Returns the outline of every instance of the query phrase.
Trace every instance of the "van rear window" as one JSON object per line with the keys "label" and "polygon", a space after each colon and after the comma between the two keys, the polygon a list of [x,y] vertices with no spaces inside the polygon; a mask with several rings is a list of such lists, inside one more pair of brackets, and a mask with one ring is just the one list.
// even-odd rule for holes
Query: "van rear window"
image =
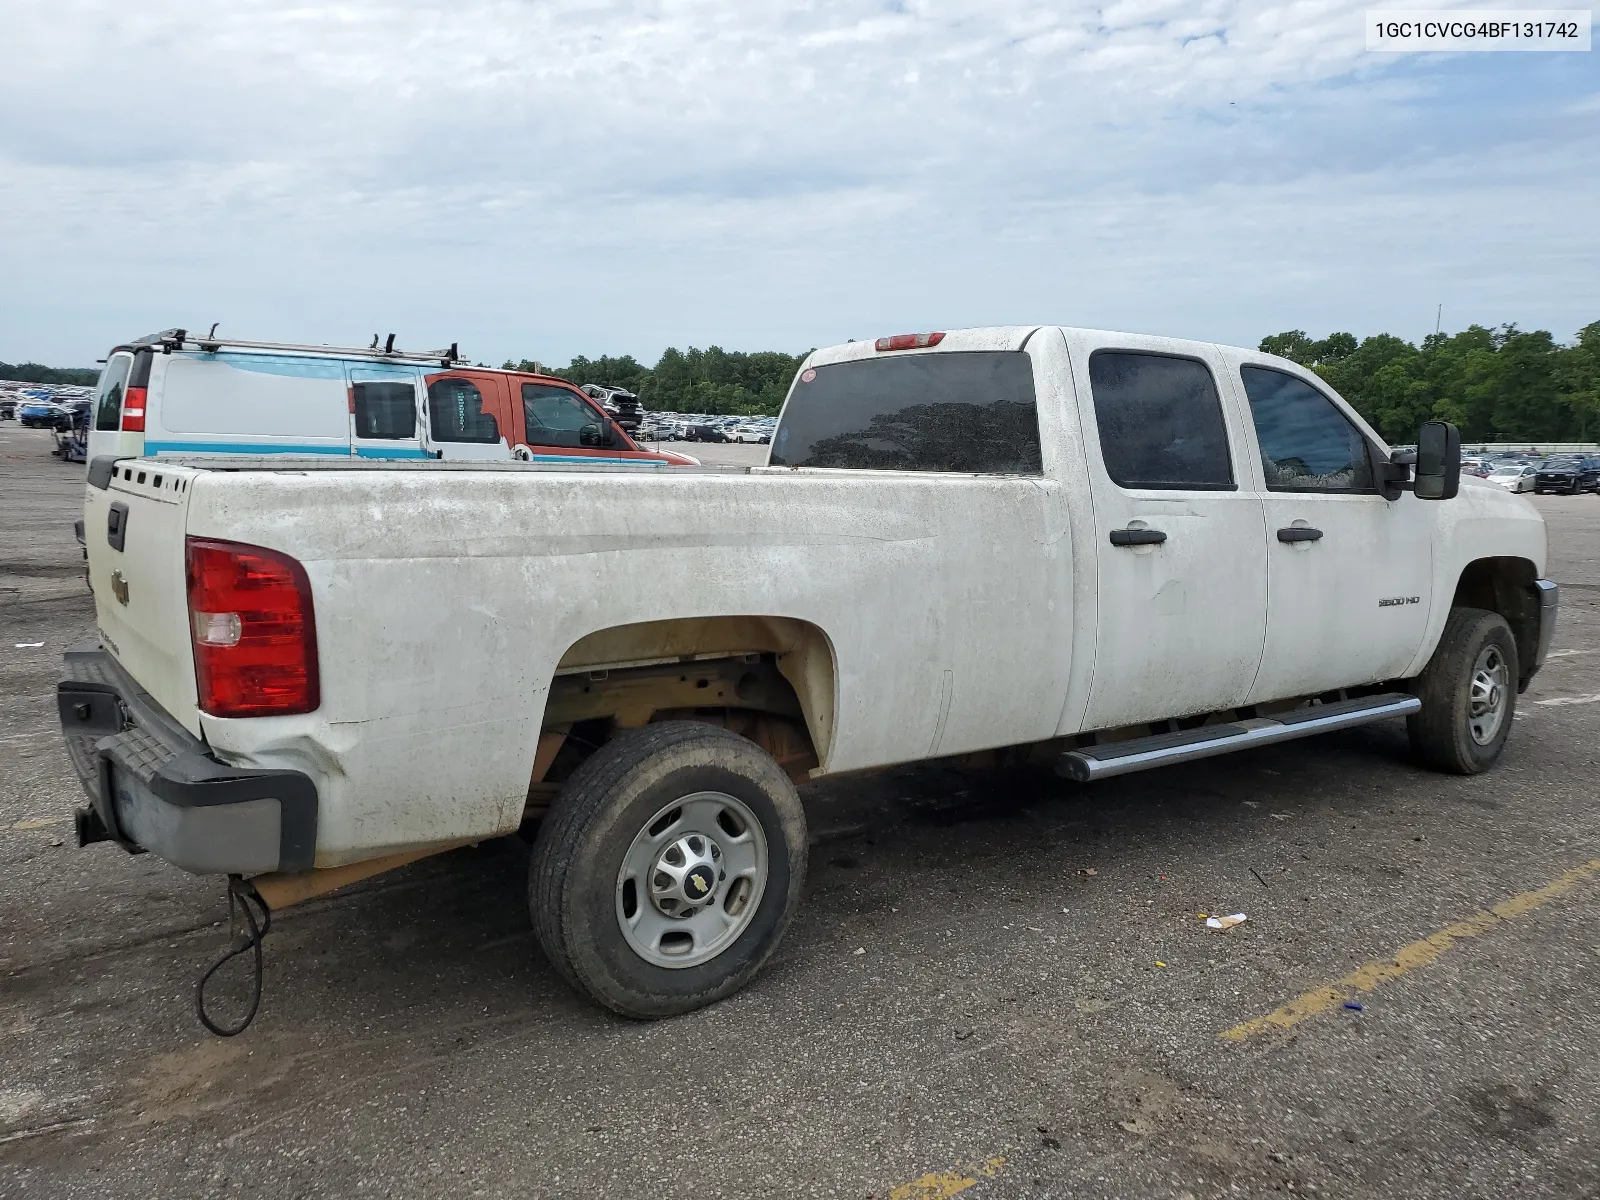
{"label": "van rear window", "polygon": [[125,389],[133,357],[127,353],[116,353],[110,357],[102,374],[95,403],[94,429],[98,431],[116,431],[120,429],[121,412]]}
{"label": "van rear window", "polygon": [[942,352],[857,360],[808,368],[795,383],[772,446],[771,464],[804,467],[967,473],[1041,474],[1042,460],[1031,359],[1023,351]]}

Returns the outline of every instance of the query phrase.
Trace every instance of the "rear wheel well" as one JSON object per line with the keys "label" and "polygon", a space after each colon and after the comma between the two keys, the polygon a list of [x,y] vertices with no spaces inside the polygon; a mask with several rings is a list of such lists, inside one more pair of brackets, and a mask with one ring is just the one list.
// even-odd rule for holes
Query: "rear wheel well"
{"label": "rear wheel well", "polygon": [[747,616],[648,622],[597,631],[577,641],[561,658],[549,690],[533,772],[529,807],[540,808],[583,760],[622,731],[662,721],[696,721],[729,729],[762,746],[797,782],[826,760],[832,733],[835,696],[833,650],[818,627],[790,618]]}
{"label": "rear wheel well", "polygon": [[1494,557],[1476,560],[1466,566],[1459,578],[1451,607],[1468,607],[1488,610],[1500,614],[1510,626],[1515,638],[1521,675],[1518,685],[1524,685],[1531,676],[1539,638],[1540,602],[1535,583],[1537,572],[1532,562],[1518,557]]}

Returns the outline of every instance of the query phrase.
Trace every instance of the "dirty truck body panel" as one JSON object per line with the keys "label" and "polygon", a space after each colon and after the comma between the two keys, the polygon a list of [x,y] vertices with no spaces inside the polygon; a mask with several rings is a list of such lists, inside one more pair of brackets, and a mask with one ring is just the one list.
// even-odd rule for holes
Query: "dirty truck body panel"
{"label": "dirty truck body panel", "polygon": [[[772,638],[727,650],[770,653],[799,690],[819,775],[1004,747],[1404,679],[1422,670],[1443,630],[1462,571],[1479,559],[1517,559],[1530,580],[1544,571],[1543,524],[1528,503],[1497,488],[1465,487],[1452,503],[1380,495],[1376,479],[1389,450],[1352,410],[1301,367],[1262,354],[1171,339],[1046,327],[961,331],[899,357],[1031,389],[1032,417],[1011,397],[977,390],[968,403],[884,411],[860,431],[806,441],[811,398],[891,359],[868,341],[816,352],[800,368],[773,443],[771,465],[744,470],[546,469],[518,463],[253,466],[192,459],[122,462],[108,488],[88,487],[90,567],[105,650],[222,765],[307,778],[315,788],[315,865],[329,866],[513,831],[523,819],[555,682],[677,660],[674,648],[639,635],[639,653],[583,649],[631,644],[607,631],[748,618]],[[296,715],[218,717],[199,710],[184,590],[184,538],[262,546],[303,566],[314,613],[320,703]],[[1019,468],[998,441],[987,460],[962,457],[1003,419]],[[127,505],[127,545],[116,551],[103,535],[112,504]]]}

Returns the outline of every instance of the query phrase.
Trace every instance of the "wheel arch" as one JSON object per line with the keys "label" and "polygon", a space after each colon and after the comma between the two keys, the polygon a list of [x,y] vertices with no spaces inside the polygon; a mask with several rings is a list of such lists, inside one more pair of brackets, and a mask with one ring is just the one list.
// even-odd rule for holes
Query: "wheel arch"
{"label": "wheel arch", "polygon": [[[825,770],[835,733],[837,701],[837,663],[833,642],[819,626],[797,618],[752,614],[657,620],[624,624],[589,632],[568,647],[557,663],[556,677],[603,672],[609,677],[641,676],[664,665],[730,662],[757,656],[770,660],[794,697],[815,762]],[[662,709],[671,710],[681,706],[668,703]],[[771,704],[752,706],[771,710]]]}
{"label": "wheel arch", "polygon": [[1511,627],[1517,646],[1519,666],[1519,691],[1533,675],[1539,645],[1541,613],[1540,600],[1535,583],[1539,576],[1537,566],[1528,559],[1516,556],[1494,556],[1475,559],[1464,566],[1457,580],[1450,607],[1469,607],[1485,609],[1500,614]]}

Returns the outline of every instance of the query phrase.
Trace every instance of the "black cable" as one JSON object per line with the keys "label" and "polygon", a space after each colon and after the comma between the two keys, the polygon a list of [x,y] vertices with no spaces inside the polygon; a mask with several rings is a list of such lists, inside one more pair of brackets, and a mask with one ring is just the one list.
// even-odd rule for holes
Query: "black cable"
{"label": "black cable", "polygon": [[[228,895],[231,929],[236,903],[243,911],[249,934],[224,953],[200,978],[196,987],[196,1009],[199,1020],[210,1032],[221,1037],[232,1037],[242,1032],[253,1022],[260,1005],[263,975],[262,941],[271,929],[271,910],[250,882],[237,875],[229,875]],[[218,1025],[206,1012],[205,989],[212,976],[224,965],[237,956],[252,948],[254,952],[252,991],[249,1006],[241,1020],[232,1026]],[[261,920],[258,926],[252,902],[260,907]]]}

